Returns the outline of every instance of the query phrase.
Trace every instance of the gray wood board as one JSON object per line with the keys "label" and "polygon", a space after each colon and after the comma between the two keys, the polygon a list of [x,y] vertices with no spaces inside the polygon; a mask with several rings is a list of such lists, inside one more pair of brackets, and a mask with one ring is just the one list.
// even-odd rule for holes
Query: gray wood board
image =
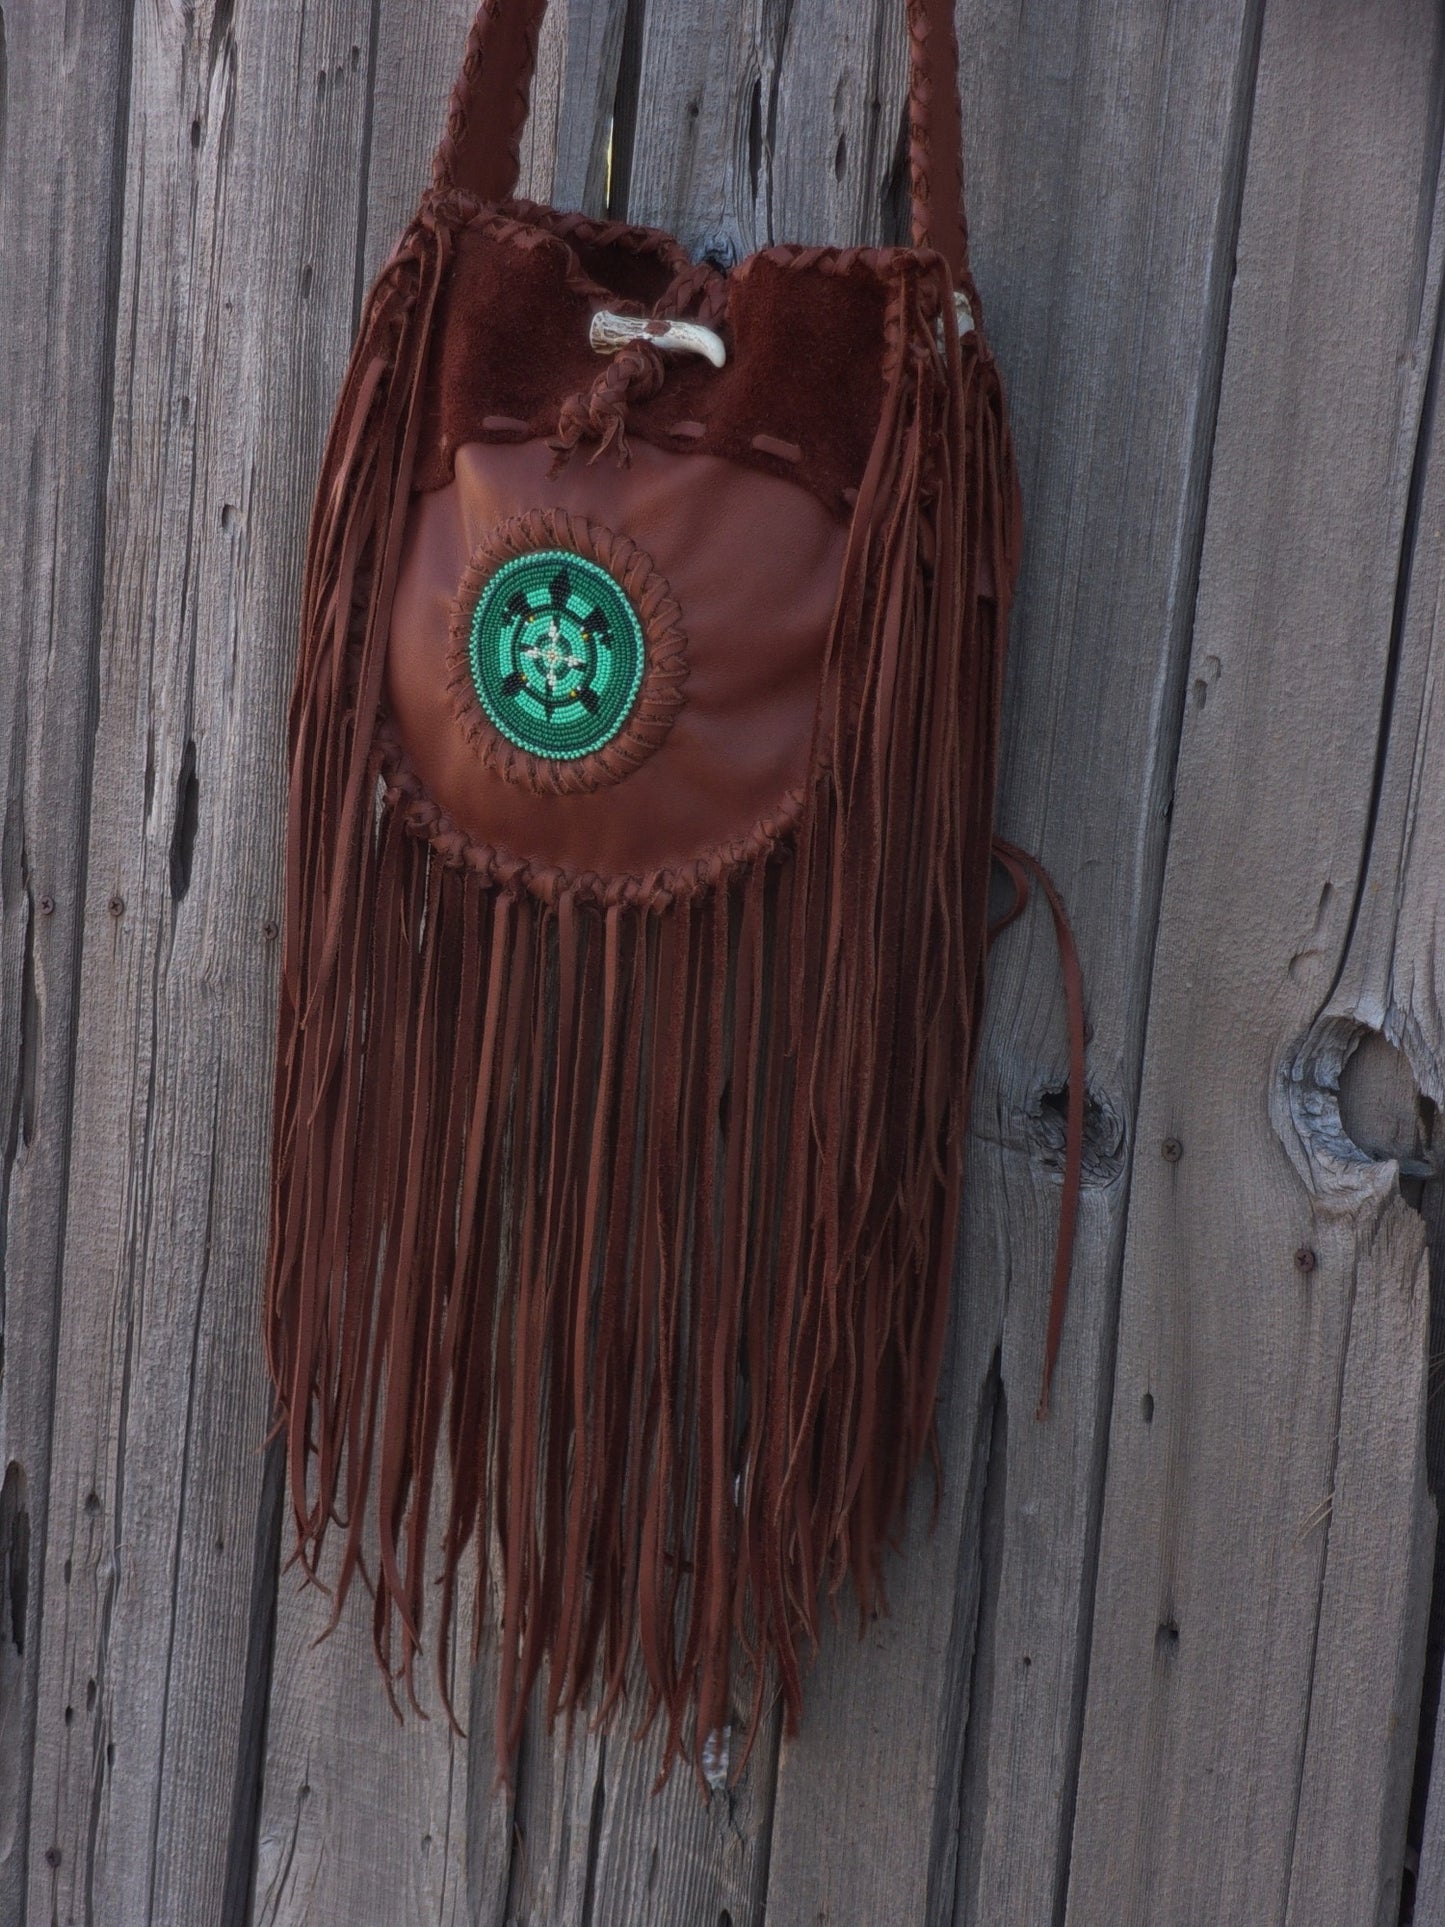
{"label": "gray wood board", "polygon": [[[0,1612],[0,1924],[18,1927],[25,1915],[32,1752],[36,1728],[58,1294],[74,1061],[75,974],[81,914],[98,648],[103,497],[117,261],[114,212],[124,160],[122,137],[129,35],[128,10],[100,0],[71,10],[35,7],[10,11],[0,49],[0,288],[5,324],[0,333],[0,439],[7,481],[0,492],[0,774],[4,786],[0,860],[0,1374],[0,1593],[9,1608]],[[46,1725],[63,1723],[65,1704],[51,1693],[42,1706]],[[83,65],[66,57],[72,32],[87,48]]]}
{"label": "gray wood board", "polygon": [[[1439,155],[1439,10],[1403,0],[1375,16],[1362,62],[1355,9],[1282,0],[1265,15],[1140,1107],[1069,1905],[1070,1920],[1358,1922],[1387,1914],[1403,1813],[1391,1798],[1400,1702],[1417,1693],[1422,1617],[1424,1313],[1420,1223],[1395,1194],[1392,1167],[1363,1160],[1330,1125],[1331,1027],[1316,1024],[1375,915],[1362,874],[1378,751],[1374,722],[1390,689],[1398,567],[1435,313],[1421,308]],[[1338,290],[1351,288],[1352,325],[1340,328]],[[1381,985],[1379,937],[1362,987]]]}
{"label": "gray wood board", "polygon": [[[962,16],[971,228],[988,329],[1007,378],[1027,509],[1024,569],[1012,627],[1000,815],[1003,831],[1042,855],[1070,902],[1087,976],[1090,1027],[1088,1179],[1061,1366],[1048,1423],[1034,1422],[1060,1189],[1058,1113],[1044,1099],[1065,1081],[1062,1001],[1053,936],[1042,904],[996,951],[968,1177],[950,1380],[940,1414],[947,1490],[933,1538],[916,1533],[891,1582],[892,1615],[860,1651],[844,1636],[824,1652],[800,1742],[784,1751],[773,1835],[770,1922],[880,1920],[1051,1921],[1061,1898],[1077,1750],[1133,1119],[1187,644],[1255,39],[1245,6],[1176,11],[1120,0],[1060,14],[967,6]],[[908,1734],[906,1758],[883,1751],[893,1731]]]}
{"label": "gray wood board", "polygon": [[118,1923],[220,1921],[240,1892],[232,1856],[247,1854],[270,1588],[261,1446],[270,1412],[258,1342],[257,1291],[264,1239],[286,709],[300,546],[336,356],[349,324],[355,230],[330,219],[359,178],[368,4],[330,0],[297,20],[288,9],[220,0],[214,9],[136,9],[129,70],[113,378],[76,1070],[59,1337],[29,1871],[29,1917]]}
{"label": "gray wood board", "polygon": [[[360,1921],[455,1924],[473,1919],[467,1888],[469,1864],[506,1875],[507,1813],[481,1798],[480,1826],[468,1828],[469,1743],[454,1736],[434,1693],[430,1660],[418,1670],[426,1718],[398,1719],[389,1705],[372,1647],[370,1600],[363,1585],[352,1592],[335,1633],[317,1643],[331,1616],[331,1600],[290,1569],[280,1579],[252,1915],[256,1927],[345,1927]],[[377,8],[369,48],[372,92],[360,104],[368,136],[356,179],[347,184],[346,254],[338,253],[333,299],[345,320],[328,338],[321,384],[327,409],[339,389],[362,291],[391,252],[430,177],[431,156],[444,124],[451,76],[459,63],[473,9],[468,0],[452,0],[423,10],[396,3]],[[448,1668],[454,1704],[468,1705],[464,1662],[471,1621],[462,1614]],[[490,1787],[490,1723],[474,1734],[478,1787]],[[289,662],[294,660],[294,619],[286,631]]]}
{"label": "gray wood board", "polygon": [[[1364,1173],[1388,1199],[1396,1171],[1405,1196],[1427,1171],[1426,1218],[1432,1266],[1442,1262],[1439,1113],[1445,1101],[1445,1024],[1439,979],[1441,879],[1445,874],[1445,799],[1441,790],[1440,652],[1445,601],[1445,421],[1439,406],[1445,261],[1445,180],[1438,171],[1440,128],[1434,128],[1436,176],[1422,178],[1422,218],[1433,217],[1408,381],[1424,385],[1401,536],[1402,577],[1395,615],[1395,679],[1382,728],[1382,757],[1365,883],[1340,980],[1300,1055],[1300,1089],[1315,1094],[1309,1110],[1339,1136],[1338,1154],[1357,1146],[1371,1160]],[[1396,1597],[1403,1582],[1423,1599],[1430,1576],[1411,1574],[1402,1553],[1411,1496],[1404,1482],[1421,1457],[1414,1422],[1439,1422],[1441,1302],[1435,1294],[1431,1360],[1418,1328],[1422,1265],[1407,1250],[1379,1297],[1356,1294],[1347,1371],[1382,1361],[1389,1376],[1360,1400],[1347,1379],[1322,1623],[1307,1755],[1290,1903],[1293,1919],[1326,1918],[1329,1903],[1344,1917],[1395,1921],[1400,1915],[1401,1846],[1418,1701],[1418,1632]],[[1445,1918],[1445,1749],[1437,1732],[1413,1916],[1421,1924]],[[1351,1616],[1382,1608],[1398,1631],[1396,1692],[1388,1696],[1388,1650]],[[1438,1583],[1440,1551],[1433,1508],[1417,1497],[1413,1506]],[[1378,1503],[1378,1467],[1390,1467],[1392,1507]],[[1409,1217],[1394,1205],[1390,1214],[1402,1237],[1414,1236]],[[1403,1325],[1389,1354],[1379,1348],[1377,1333]],[[1363,1815],[1328,1810],[1334,1803],[1364,1806]],[[1368,1505],[1352,1486],[1368,1481]]]}

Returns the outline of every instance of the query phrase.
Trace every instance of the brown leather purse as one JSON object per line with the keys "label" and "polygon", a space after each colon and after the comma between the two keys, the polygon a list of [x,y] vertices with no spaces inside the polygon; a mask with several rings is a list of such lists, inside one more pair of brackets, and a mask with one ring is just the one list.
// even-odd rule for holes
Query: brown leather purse
{"label": "brown leather purse", "polygon": [[[542,0],[487,0],[475,20],[430,190],[370,296],[327,449],[311,530],[295,691],[267,1347],[289,1450],[299,1556],[313,1573],[328,1525],[344,1532],[335,1612],[359,1569],[374,1589],[377,1656],[409,1689],[424,1628],[435,1461],[449,1467],[435,1644],[444,1656],[463,1551],[496,1532],[500,1569],[498,1750],[505,1767],[544,1661],[549,1714],[591,1703],[605,1719],[632,1684],[665,1720],[668,1761],[739,1718],[755,1734],[774,1678],[794,1723],[821,1605],[850,1575],[865,1613],[934,1421],[984,969],[1002,655],[1021,524],[1003,396],[965,259],[955,42],[949,0],[909,0],[912,247],[766,247],[729,272],[689,260],[670,236],[513,200]],[[1063,1239],[1049,1346],[1052,1364],[1069,1262]],[[1069,1104],[1077,1128],[1084,1089],[1076,1049]],[[1003,852],[1021,892],[1028,859]]]}

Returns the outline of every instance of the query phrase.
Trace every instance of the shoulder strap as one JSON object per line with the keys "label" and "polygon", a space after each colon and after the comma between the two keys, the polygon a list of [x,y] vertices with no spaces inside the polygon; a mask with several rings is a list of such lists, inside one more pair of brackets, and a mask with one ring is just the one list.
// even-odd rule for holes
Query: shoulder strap
{"label": "shoulder strap", "polygon": [[[518,182],[520,145],[546,0],[483,0],[471,28],[462,67],[452,94],[446,133],[434,159],[434,181],[438,191],[463,190],[490,204],[510,198]],[[913,244],[943,254],[957,284],[967,277],[967,239],[964,213],[957,45],[951,0],[903,0],[910,48],[909,141]]]}

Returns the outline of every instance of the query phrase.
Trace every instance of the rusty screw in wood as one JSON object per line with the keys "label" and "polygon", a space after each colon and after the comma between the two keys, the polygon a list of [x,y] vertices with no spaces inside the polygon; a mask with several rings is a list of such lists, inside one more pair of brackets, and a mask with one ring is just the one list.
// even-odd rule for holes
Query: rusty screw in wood
{"label": "rusty screw in wood", "polygon": [[1181,1141],[1176,1137],[1171,1136],[1165,1139],[1161,1146],[1161,1153],[1165,1160],[1172,1164],[1176,1164],[1181,1160],[1183,1153],[1183,1147]]}
{"label": "rusty screw in wood", "polygon": [[118,918],[125,912],[125,899],[118,893],[114,893],[109,898],[108,907],[109,914],[114,918]]}
{"label": "rusty screw in wood", "polygon": [[1294,1261],[1297,1267],[1301,1272],[1310,1273],[1316,1268],[1318,1261],[1316,1252],[1308,1247],[1302,1246],[1294,1253]]}
{"label": "rusty screw in wood", "polygon": [[48,894],[39,899],[38,908],[41,915],[47,917],[53,915],[56,906],[54,898]]}
{"label": "rusty screw in wood", "polygon": [[262,925],[262,935],[269,942],[275,940],[279,933],[279,926],[275,919],[267,918]]}

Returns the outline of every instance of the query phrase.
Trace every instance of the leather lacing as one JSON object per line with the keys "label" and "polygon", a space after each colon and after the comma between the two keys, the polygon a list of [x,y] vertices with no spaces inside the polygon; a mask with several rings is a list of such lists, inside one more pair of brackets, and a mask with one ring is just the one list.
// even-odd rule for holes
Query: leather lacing
{"label": "leather lacing", "polygon": [[661,390],[666,373],[662,354],[649,341],[637,340],[610,356],[588,391],[570,396],[562,405],[556,432],[549,443],[554,455],[554,473],[584,438],[598,443],[590,459],[595,462],[612,449],[623,466],[631,462],[625,429],[630,403],[649,399]]}
{"label": "leather lacing", "polygon": [[1035,879],[1043,891],[1054,923],[1066,1001],[1068,1029],[1068,1075],[1066,1091],[1065,1156],[1060,1215],[1050,1293],[1043,1374],[1036,1415],[1041,1420],[1048,1415],[1051,1386],[1061,1344],[1076,1238],[1083,1171],[1087,1032],[1082,972],[1070,919],[1058,889],[1038,858],[997,836],[992,844],[994,855],[1007,871],[1014,889],[1013,903],[989,928],[990,946],[1023,912],[1029,900],[1029,878]]}

